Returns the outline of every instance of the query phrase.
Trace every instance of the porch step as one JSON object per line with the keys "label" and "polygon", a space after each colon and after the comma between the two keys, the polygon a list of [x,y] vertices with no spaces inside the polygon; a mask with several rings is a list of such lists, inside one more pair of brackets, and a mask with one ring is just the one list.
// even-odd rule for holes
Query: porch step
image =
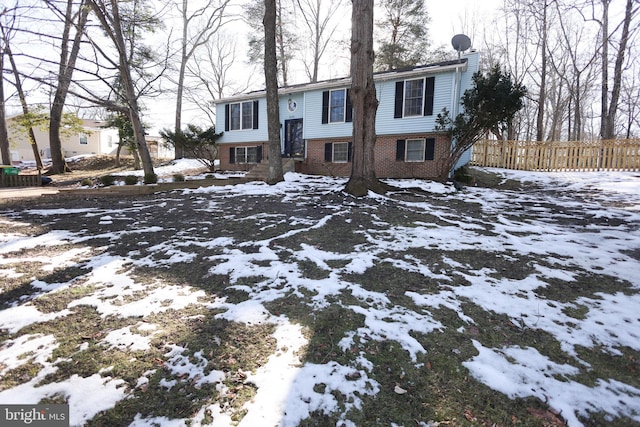
{"label": "porch step", "polygon": [[[262,162],[257,164],[251,169],[249,171],[245,177],[249,180],[260,181],[265,181],[268,179],[269,169],[269,160],[263,160]],[[290,158],[283,158],[282,161],[283,173],[291,172],[295,172],[295,164],[294,159]]]}

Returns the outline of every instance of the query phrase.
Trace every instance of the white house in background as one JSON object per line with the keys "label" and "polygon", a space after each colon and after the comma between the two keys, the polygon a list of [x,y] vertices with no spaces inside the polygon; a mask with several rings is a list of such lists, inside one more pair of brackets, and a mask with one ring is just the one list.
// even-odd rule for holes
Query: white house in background
{"label": "white house in background", "polygon": [[[83,132],[69,136],[61,136],[62,149],[65,157],[80,155],[101,154],[108,155],[115,154],[119,141],[118,130],[114,128],[103,128],[106,122],[87,119],[82,119]],[[12,116],[7,119],[8,135],[12,162],[35,161],[33,150],[27,134],[16,126],[15,122],[18,116]],[[48,129],[42,129],[35,127],[34,132],[41,158],[51,158],[51,153]]]}

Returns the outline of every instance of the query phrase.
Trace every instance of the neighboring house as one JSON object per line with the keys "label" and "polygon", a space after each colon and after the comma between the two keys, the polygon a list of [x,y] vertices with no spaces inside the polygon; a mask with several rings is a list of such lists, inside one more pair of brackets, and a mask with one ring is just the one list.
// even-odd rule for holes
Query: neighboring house
{"label": "neighboring house", "polygon": [[[92,154],[115,154],[119,140],[118,131],[114,128],[103,128],[105,122],[86,119],[82,119],[82,125],[85,131],[74,135],[61,135],[62,150],[65,157]],[[12,162],[35,161],[33,150],[27,134],[24,130],[17,127],[15,120],[18,116],[12,116],[7,119],[7,126]],[[48,129],[41,129],[35,126],[34,132],[38,148],[42,158],[50,158],[51,154]]]}
{"label": "neighboring house", "polygon": [[[69,157],[81,155],[115,155],[119,144],[119,137],[117,128],[105,128],[106,122],[87,119],[82,119],[82,124],[85,131],[80,133],[69,136],[61,135],[62,150],[65,157]],[[15,123],[16,115],[7,119],[9,142],[12,162],[16,163],[35,160],[32,148],[27,135],[22,129],[18,129]],[[50,158],[51,154],[48,129],[40,129],[36,127],[34,131],[38,148],[42,158]],[[164,144],[159,143],[160,137],[153,138],[150,137],[148,143],[152,157],[167,158],[173,158],[173,152],[166,149]],[[123,150],[124,155],[127,150]]]}
{"label": "neighboring house", "polygon": [[[458,113],[461,94],[472,86],[472,76],[479,68],[479,52],[471,52],[457,60],[374,74],[379,104],[376,119],[377,142],[375,147],[376,175],[380,178],[433,178],[438,176],[452,143],[446,135],[434,131],[436,115],[446,107],[454,116]],[[279,93],[282,151],[282,156],[296,159],[296,172],[348,176],[351,171],[352,109],[349,101],[350,77],[314,83],[280,88]],[[216,129],[224,132],[218,140],[219,146],[220,168],[227,170],[249,170],[258,163],[267,160],[268,142],[265,91],[258,91],[216,100]],[[469,152],[458,164],[466,164],[470,158]]]}
{"label": "neighboring house", "polygon": [[160,136],[146,136],[146,140],[150,155],[154,159],[175,159],[175,151],[172,145],[166,141]]}

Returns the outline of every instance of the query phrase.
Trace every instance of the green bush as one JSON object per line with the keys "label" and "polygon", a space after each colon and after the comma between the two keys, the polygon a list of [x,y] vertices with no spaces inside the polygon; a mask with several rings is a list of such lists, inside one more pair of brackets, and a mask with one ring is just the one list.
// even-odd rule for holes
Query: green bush
{"label": "green bush", "polygon": [[185,177],[183,174],[177,173],[173,175],[173,181],[176,182],[181,182],[185,181]]}
{"label": "green bush", "polygon": [[124,181],[126,185],[136,185],[138,182],[138,177],[134,175],[126,175]]}
{"label": "green bush", "polygon": [[116,177],[112,175],[105,175],[100,177],[100,181],[103,186],[110,186],[114,184],[116,180]]}
{"label": "green bush", "polygon": [[153,173],[149,173],[151,174],[145,174],[144,177],[144,184],[154,184],[158,182],[158,178],[157,174]]}
{"label": "green bush", "polygon": [[93,181],[89,178],[84,178],[80,183],[81,186],[91,186],[93,185]]}

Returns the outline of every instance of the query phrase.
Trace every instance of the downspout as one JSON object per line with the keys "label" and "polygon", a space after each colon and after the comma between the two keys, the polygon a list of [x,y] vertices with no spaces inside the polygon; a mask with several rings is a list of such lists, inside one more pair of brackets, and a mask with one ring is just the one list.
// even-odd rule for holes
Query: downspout
{"label": "downspout", "polygon": [[[456,118],[460,111],[460,102],[461,80],[461,68],[463,64],[461,61],[455,68],[454,83],[452,105],[452,118]],[[448,178],[451,179],[453,178],[453,168],[456,166],[452,164],[448,173]],[[457,141],[452,140],[450,147],[450,154],[452,154]]]}

